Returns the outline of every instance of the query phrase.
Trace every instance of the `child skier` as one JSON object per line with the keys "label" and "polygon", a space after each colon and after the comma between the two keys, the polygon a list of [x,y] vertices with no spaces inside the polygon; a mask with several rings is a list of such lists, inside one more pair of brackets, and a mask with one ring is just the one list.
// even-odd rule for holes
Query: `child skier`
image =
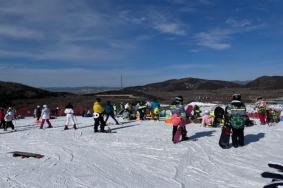
{"label": "child skier", "polygon": [[260,121],[261,126],[262,125],[265,125],[266,123],[267,107],[266,101],[262,99],[264,98],[261,97],[259,97],[257,98],[256,107]]}
{"label": "child skier", "polygon": [[74,112],[73,107],[71,103],[67,103],[69,104],[65,107],[64,113],[66,114],[66,121],[65,125],[64,130],[68,130],[69,129],[68,126],[70,123],[72,124],[74,129],[77,129],[74,118]]}
{"label": "child skier", "polygon": [[15,119],[15,115],[12,109],[13,108],[8,107],[10,108],[7,110],[7,113],[4,118],[5,120],[4,131],[7,131],[7,128],[9,127],[13,128],[11,129],[14,130],[14,126],[13,121]]}
{"label": "child skier", "polygon": [[202,117],[202,124],[201,122],[202,126],[207,127],[208,126],[212,126],[213,119],[210,115],[210,113],[207,109],[207,111],[205,111],[205,113]]}
{"label": "child skier", "polygon": [[[172,141],[175,143],[179,142],[173,138],[176,136],[177,131],[180,131],[182,136],[182,141],[187,140],[188,140],[186,127],[185,125],[186,119],[186,115],[185,110],[183,104],[183,97],[181,96],[177,96],[174,101],[170,107],[171,109],[172,117],[174,117],[174,119],[171,118],[173,124],[172,137]],[[175,121],[176,120],[178,121]]]}
{"label": "child skier", "polygon": [[94,124],[94,132],[98,132],[98,128],[100,125],[100,128],[101,132],[105,132],[104,128],[106,124],[103,117],[104,109],[101,103],[101,99],[99,98],[97,98],[96,101],[95,101],[93,106],[94,118],[95,123]]}
{"label": "child skier", "polygon": [[43,129],[43,126],[45,122],[46,121],[48,125],[47,129],[48,128],[53,128],[53,127],[50,122],[49,120],[50,118],[50,111],[47,105],[43,105],[43,108],[41,113],[41,117],[42,121],[41,124],[40,129]]}

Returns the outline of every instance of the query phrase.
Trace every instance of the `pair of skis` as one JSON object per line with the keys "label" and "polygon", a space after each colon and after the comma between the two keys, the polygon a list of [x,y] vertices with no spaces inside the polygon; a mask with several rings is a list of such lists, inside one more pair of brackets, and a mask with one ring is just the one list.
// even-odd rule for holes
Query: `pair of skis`
{"label": "pair of skis", "polygon": [[270,178],[272,179],[272,183],[266,185],[262,188],[277,188],[279,186],[283,186],[283,165],[274,163],[270,163],[267,165],[271,168],[273,168],[279,171],[280,173],[264,172],[260,175],[264,178]]}

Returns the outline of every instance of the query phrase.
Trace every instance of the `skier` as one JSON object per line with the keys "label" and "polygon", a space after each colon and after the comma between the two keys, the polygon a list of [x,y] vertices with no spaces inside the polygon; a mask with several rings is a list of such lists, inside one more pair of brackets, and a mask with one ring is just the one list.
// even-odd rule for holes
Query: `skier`
{"label": "skier", "polygon": [[233,147],[237,148],[239,146],[244,146],[244,128],[246,124],[247,118],[246,109],[245,105],[241,102],[241,95],[239,94],[234,94],[232,98],[233,99],[231,103],[229,104],[228,105],[225,110],[225,125],[231,127],[232,129],[232,143]]}
{"label": "skier", "polygon": [[111,101],[107,101],[106,105],[105,106],[105,111],[106,115],[105,124],[107,123],[109,116],[115,121],[116,125],[119,125],[119,123],[116,119],[115,117],[113,105],[112,106]]}
{"label": "skier", "polygon": [[50,118],[50,111],[47,105],[43,105],[43,108],[41,113],[41,117],[42,121],[41,124],[40,129],[43,129],[43,126],[45,122],[46,121],[48,125],[47,129],[48,128],[53,128],[53,127],[50,122],[49,120]]}
{"label": "skier", "polygon": [[5,125],[5,115],[4,108],[0,108],[0,129],[3,129]]}
{"label": "skier", "polygon": [[36,109],[35,108],[35,113],[36,123],[39,123],[40,121],[41,113],[41,109],[39,105],[38,105]]}
{"label": "skier", "polygon": [[266,123],[267,107],[266,101],[261,97],[259,97],[257,98],[256,107],[260,121],[261,126],[262,125],[265,125]]}
{"label": "skier", "polygon": [[182,139],[182,141],[187,140],[188,140],[186,127],[184,122],[185,122],[187,117],[183,104],[183,97],[181,96],[176,96],[174,101],[172,103],[170,107],[172,115],[172,117],[176,117],[181,120],[180,121],[177,125],[173,125],[172,136],[172,140],[175,144],[174,139],[174,138],[178,130],[181,131]]}
{"label": "skier", "polygon": [[64,113],[66,114],[66,121],[65,125],[64,130],[68,130],[69,129],[68,126],[71,122],[72,124],[74,129],[77,129],[76,124],[74,118],[74,112],[73,107],[71,103],[67,103],[69,104],[65,107]]}
{"label": "skier", "polygon": [[98,128],[100,125],[100,130],[101,132],[105,132],[104,128],[106,124],[103,117],[104,109],[101,103],[101,99],[99,98],[97,98],[96,101],[95,101],[93,106],[94,118],[95,123],[94,124],[94,132],[98,132]]}
{"label": "skier", "polygon": [[13,121],[15,119],[15,115],[13,110],[10,106],[7,111],[7,113],[4,118],[5,120],[4,131],[7,131],[7,128],[9,127],[13,128],[11,129],[14,130],[14,126]]}

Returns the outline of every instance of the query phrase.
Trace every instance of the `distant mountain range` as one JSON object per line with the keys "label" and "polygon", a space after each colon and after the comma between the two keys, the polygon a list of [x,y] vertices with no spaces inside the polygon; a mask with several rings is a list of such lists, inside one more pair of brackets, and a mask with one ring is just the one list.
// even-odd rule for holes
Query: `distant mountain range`
{"label": "distant mountain range", "polygon": [[166,92],[174,91],[197,90],[210,90],[238,88],[261,89],[283,89],[283,76],[263,76],[251,81],[228,81],[214,80],[210,80],[194,78],[188,77],[190,78],[175,79],[169,80],[162,82],[149,84],[142,86],[138,86],[125,88],[125,90],[131,90],[143,92],[154,91],[154,90],[159,91],[168,91]]}
{"label": "distant mountain range", "polygon": [[173,79],[162,82],[149,84],[143,86],[129,87],[119,90],[118,88],[104,87],[87,87],[65,88],[49,88],[41,89],[28,86],[21,84],[10,82],[4,82],[0,81],[0,106],[5,105],[7,106],[12,100],[23,99],[38,99],[54,97],[58,97],[63,100],[67,100],[68,96],[76,97],[76,94],[85,94],[79,96],[80,100],[84,100],[83,97],[88,97],[96,95],[96,93],[113,95],[130,94],[137,96],[150,97],[157,97],[161,99],[167,100],[176,94],[182,94],[191,100],[205,99],[214,100],[226,100],[230,96],[231,92],[240,91],[245,93],[245,95],[251,99],[258,95],[262,95],[268,98],[283,96],[283,76],[263,76],[246,83],[241,82],[214,80],[210,80],[194,78]]}
{"label": "distant mountain range", "polygon": [[52,87],[42,88],[42,89],[53,92],[65,92],[77,94],[88,94],[101,92],[113,90],[118,90],[121,88],[113,87],[91,87],[85,86],[87,87]]}

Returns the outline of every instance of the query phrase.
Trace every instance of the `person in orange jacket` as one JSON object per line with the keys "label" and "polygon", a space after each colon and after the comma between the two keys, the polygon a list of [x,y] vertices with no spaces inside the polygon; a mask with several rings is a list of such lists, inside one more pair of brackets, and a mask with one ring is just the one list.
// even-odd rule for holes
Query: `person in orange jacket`
{"label": "person in orange jacket", "polygon": [[101,99],[99,98],[98,97],[94,103],[93,107],[94,117],[94,132],[98,132],[98,128],[100,125],[100,130],[101,132],[105,132],[104,128],[106,124],[103,117],[104,115],[104,109],[101,103]]}

